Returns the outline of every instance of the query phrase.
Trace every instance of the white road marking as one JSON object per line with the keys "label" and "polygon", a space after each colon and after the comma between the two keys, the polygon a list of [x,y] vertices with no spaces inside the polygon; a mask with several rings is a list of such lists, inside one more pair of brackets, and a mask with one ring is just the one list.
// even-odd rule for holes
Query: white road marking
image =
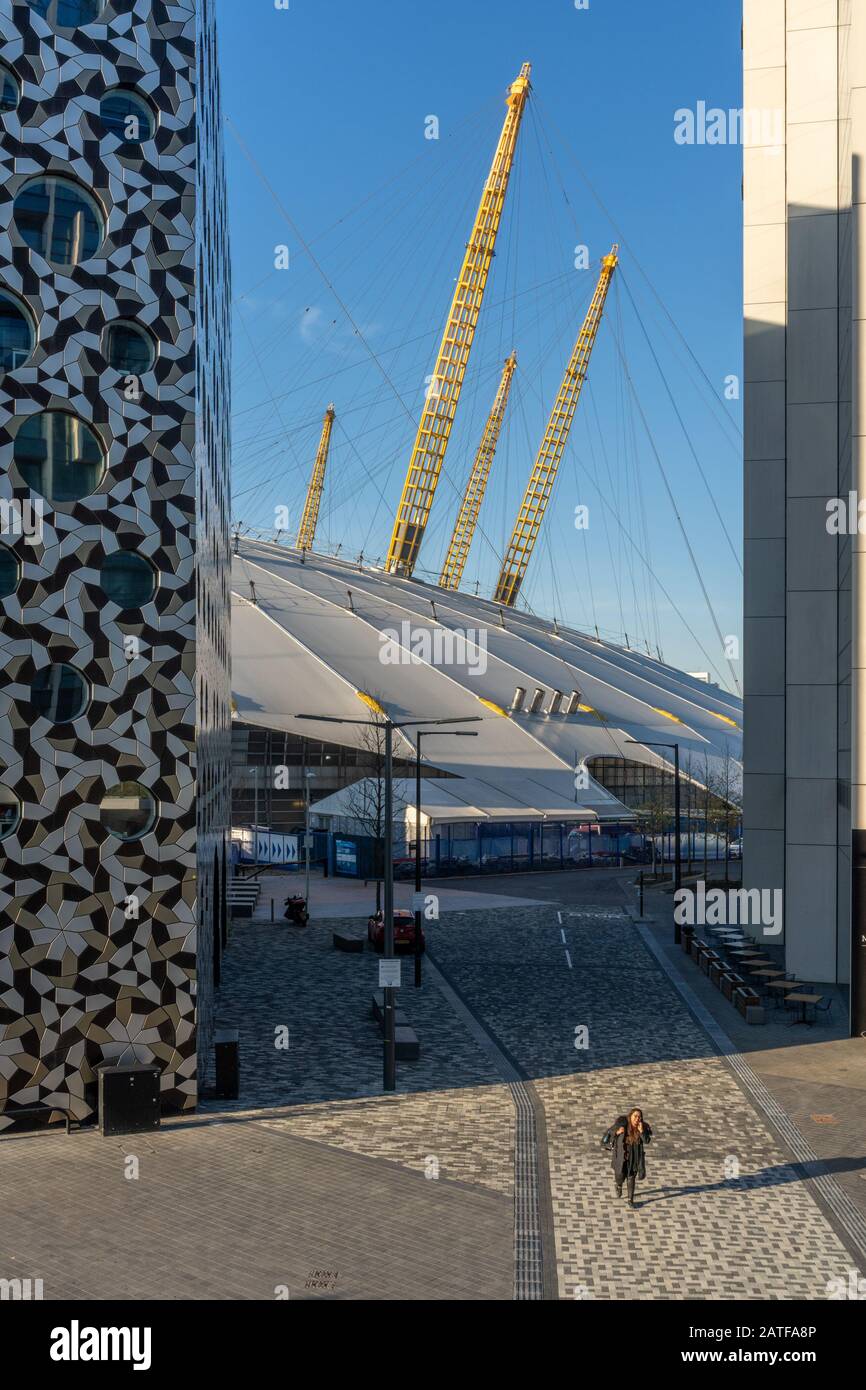
{"label": "white road marking", "polygon": [[562,917],[561,910],[557,912],[558,921],[561,926],[562,922]]}
{"label": "white road marking", "polygon": [[570,955],[569,950],[568,952],[567,948],[565,953],[569,969],[573,969],[572,961]]}
{"label": "white road marking", "polygon": [[563,944],[565,945],[566,943],[566,938],[565,934],[564,929],[561,928],[561,939]]}

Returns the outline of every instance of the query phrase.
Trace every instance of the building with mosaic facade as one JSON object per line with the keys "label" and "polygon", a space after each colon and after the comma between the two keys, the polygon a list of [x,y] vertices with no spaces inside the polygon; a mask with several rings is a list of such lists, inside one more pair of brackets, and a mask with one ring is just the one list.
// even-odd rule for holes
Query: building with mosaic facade
{"label": "building with mosaic facade", "polygon": [[225,920],[226,847],[230,817],[229,464],[229,263],[213,0],[0,0],[0,665],[0,1127],[23,1108],[90,1118],[96,1105],[96,1070],[102,1062],[158,1062],[166,1108],[191,1108],[208,1055]]}

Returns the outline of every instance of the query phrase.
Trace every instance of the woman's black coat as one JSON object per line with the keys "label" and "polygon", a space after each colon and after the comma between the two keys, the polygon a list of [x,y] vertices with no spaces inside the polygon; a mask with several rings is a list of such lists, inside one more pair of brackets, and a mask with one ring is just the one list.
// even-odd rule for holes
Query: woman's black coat
{"label": "woman's black coat", "polygon": [[[628,1126],[628,1115],[623,1115],[618,1117],[606,1133],[602,1142],[611,1149],[613,1171],[617,1181],[621,1182],[627,1174],[628,1158],[625,1136]],[[652,1140],[652,1129],[644,1119],[644,1127],[637,1146],[637,1176],[642,1180],[646,1178],[645,1147]],[[615,1133],[619,1128],[623,1128],[623,1133]]]}

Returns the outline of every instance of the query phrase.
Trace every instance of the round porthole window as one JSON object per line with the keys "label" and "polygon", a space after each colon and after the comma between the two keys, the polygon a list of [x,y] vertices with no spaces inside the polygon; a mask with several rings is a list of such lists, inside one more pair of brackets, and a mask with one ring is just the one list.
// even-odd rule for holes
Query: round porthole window
{"label": "round porthole window", "polygon": [[24,365],[32,352],[35,342],[35,331],[29,314],[18,300],[0,288],[0,370],[6,371],[15,369]]}
{"label": "round porthole window", "polygon": [[105,458],[102,443],[94,431],[77,417],[60,411],[45,411],[24,419],[16,434],[13,449],[13,460],[22,478],[32,490],[54,503],[74,501],[93,494],[105,473]]}
{"label": "round porthole window", "polygon": [[17,558],[11,550],[5,545],[0,545],[0,599],[10,596],[15,592],[19,581],[19,566]]}
{"label": "round porthole window", "polygon": [[19,105],[20,97],[20,88],[17,78],[5,64],[0,64],[0,113],[6,113],[15,111]]}
{"label": "round porthole window", "polygon": [[107,363],[113,369],[125,374],[143,375],[152,368],[156,355],[153,341],[146,331],[131,323],[119,322],[111,324],[106,328],[104,336],[104,352]]}
{"label": "round porthole window", "polygon": [[88,698],[87,684],[79,672],[68,665],[56,664],[40,670],[31,683],[31,707],[36,718],[44,718],[55,724],[67,723],[77,718],[85,708]]}
{"label": "round porthole window", "polygon": [[138,145],[152,138],[155,130],[155,118],[153,110],[147,101],[136,93],[127,89],[118,88],[106,93],[100,101],[100,120],[105,133],[114,135],[125,145]]}
{"label": "round porthole window", "polygon": [[54,27],[72,29],[82,25],[94,22],[99,16],[104,6],[104,0],[29,0],[30,7]]}
{"label": "round porthole window", "polygon": [[153,567],[146,559],[131,551],[118,551],[106,557],[101,566],[100,583],[105,594],[122,609],[141,608],[152,599],[156,588],[156,576]]}
{"label": "round porthole window", "polygon": [[42,256],[54,267],[67,270],[93,258],[104,237],[104,222],[96,201],[72,180],[55,177],[41,177],[24,185],[15,198],[13,208],[13,224],[24,243]]}
{"label": "round porthole window", "polygon": [[8,787],[0,785],[0,840],[4,839],[17,829],[21,819],[21,805],[19,800]]}
{"label": "round porthole window", "polygon": [[102,827],[123,841],[128,842],[142,839],[153,827],[157,818],[157,804],[148,789],[138,783],[130,781],[118,784],[105,794],[100,805],[100,816]]}

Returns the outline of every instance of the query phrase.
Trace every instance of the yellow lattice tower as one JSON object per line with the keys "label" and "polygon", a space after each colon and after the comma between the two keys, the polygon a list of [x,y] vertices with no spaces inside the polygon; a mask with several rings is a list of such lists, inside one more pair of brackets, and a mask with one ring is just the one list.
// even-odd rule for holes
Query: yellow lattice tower
{"label": "yellow lattice tower", "polygon": [[553,408],[530,476],[510,539],[494,594],[494,601],[506,606],[514,605],[538,536],[570,431],[600,324],[607,294],[618,259],[618,246],[614,245],[610,254],[603,258],[601,273],[588,311],[577,339]]}
{"label": "yellow lattice tower", "polygon": [[386,562],[387,571],[409,576],[413,573],[444,460],[493,257],[519,131],[530,88],[530,65],[526,63],[508,92],[506,117],[466,250],[435,367],[428,390],[395,521]]}
{"label": "yellow lattice tower", "polygon": [[515,351],[506,360],[494,403],[480,442],[439,579],[439,586],[454,590],[459,588],[471,546],[499,437],[517,360]]}
{"label": "yellow lattice tower", "polygon": [[309,550],[313,547],[323,489],[332,428],[335,417],[335,409],[331,403],[325,413],[320,441],[308,488],[297,540],[297,549]]}

